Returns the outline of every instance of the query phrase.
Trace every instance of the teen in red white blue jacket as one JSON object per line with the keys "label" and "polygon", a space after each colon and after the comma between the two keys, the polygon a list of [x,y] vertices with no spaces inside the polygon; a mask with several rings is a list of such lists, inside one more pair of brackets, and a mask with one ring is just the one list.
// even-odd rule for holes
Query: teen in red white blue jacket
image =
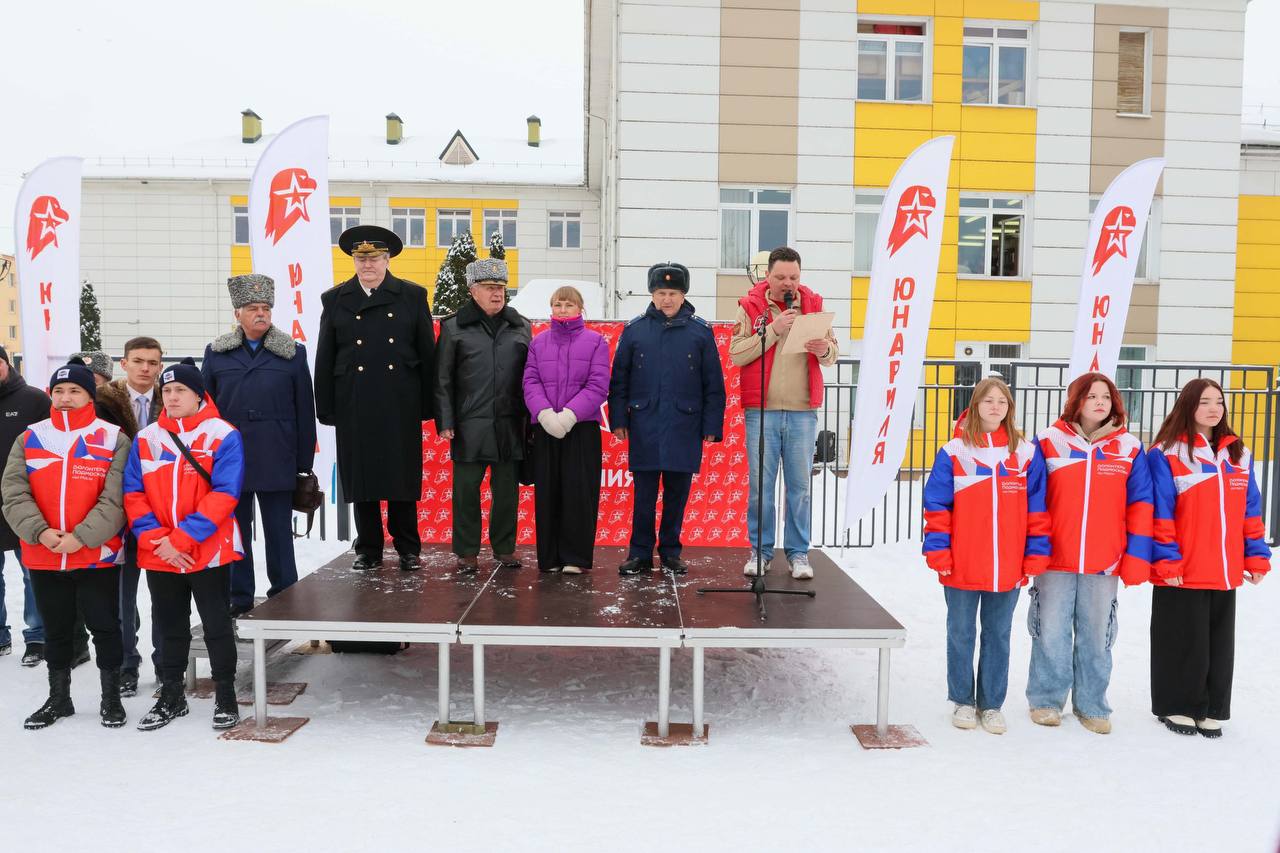
{"label": "teen in red white blue jacket", "polygon": [[1185,385],[1156,437],[1149,455],[1155,498],[1151,640],[1152,711],[1168,728],[1180,734],[1222,735],[1220,722],[1229,718],[1234,651],[1235,591],[1245,579],[1257,584],[1270,570],[1271,553],[1264,540],[1261,499],[1253,474],[1253,457],[1229,424],[1223,391],[1215,381],[1199,377]]}
{"label": "teen in red white blue jacket", "polygon": [[1122,397],[1110,378],[1094,371],[1078,377],[1069,385],[1061,418],[1038,435],[1038,446],[1047,468],[1047,508],[1050,520],[1050,555],[1047,572],[1037,577],[1029,592],[1028,629],[1033,641],[1027,691],[1031,719],[1039,725],[1058,726],[1069,692],[1075,714],[1087,730],[1102,734],[1110,733],[1110,707],[1105,699],[1112,668],[1111,648],[1116,636],[1117,589],[1121,578],[1128,586],[1145,582],[1149,574],[1152,542],[1152,490],[1145,452],[1139,439],[1126,430],[1127,418]]}
{"label": "teen in red white blue jacket", "polygon": [[[955,704],[952,721],[958,728],[973,729],[980,722],[986,731],[1001,735],[1007,727],[1000,710],[1007,692],[1010,629],[1019,589],[1028,575],[1043,571],[1048,558],[1048,519],[1044,508],[1046,469],[1034,442],[1023,439],[1016,427],[1013,394],[1001,379],[989,378],[977,383],[969,409],[956,428],[957,436],[940,449],[924,492],[925,531],[923,549],[928,565],[938,573],[947,604],[947,679],[949,700]],[[974,654],[980,609],[982,632],[975,690]]]}

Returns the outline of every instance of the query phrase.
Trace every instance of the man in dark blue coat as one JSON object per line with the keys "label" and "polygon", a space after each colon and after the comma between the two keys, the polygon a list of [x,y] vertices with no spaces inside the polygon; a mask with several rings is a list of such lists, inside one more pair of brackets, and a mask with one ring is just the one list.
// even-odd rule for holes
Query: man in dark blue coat
{"label": "man in dark blue coat", "polygon": [[270,583],[268,598],[298,581],[292,538],[292,495],[299,475],[311,471],[316,443],[316,419],[311,376],[304,347],[271,323],[275,284],[270,277],[254,274],[233,277],[227,282],[238,327],[206,346],[202,370],[205,387],[223,417],[240,431],[245,455],[244,477],[236,517],[245,540],[244,559],[231,564],[231,611],[233,618],[251,610],[254,604],[254,562],[249,534],[256,495]]}
{"label": "man in dark blue coat", "polygon": [[703,443],[722,441],[725,403],[725,391],[720,359],[712,331],[686,298],[690,277],[685,266],[671,262],[653,265],[648,272],[648,287],[653,301],[645,313],[629,322],[618,343],[613,364],[608,404],[611,424],[615,436],[629,441],[629,466],[633,476],[633,522],[628,557],[618,569],[625,575],[651,571],[655,538],[656,502],[661,481],[663,498],[663,512],[657,544],[662,565],[676,574],[687,573],[687,565],[681,558],[680,534],[693,474],[700,469]]}

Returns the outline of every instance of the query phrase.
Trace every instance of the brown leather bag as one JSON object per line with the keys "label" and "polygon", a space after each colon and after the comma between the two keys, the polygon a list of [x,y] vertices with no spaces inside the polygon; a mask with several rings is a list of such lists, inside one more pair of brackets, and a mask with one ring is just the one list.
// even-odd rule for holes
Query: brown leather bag
{"label": "brown leather bag", "polygon": [[292,497],[292,506],[293,510],[307,515],[306,537],[310,535],[313,525],[315,512],[323,506],[324,500],[324,494],[320,490],[318,478],[314,472],[309,471],[298,475]]}

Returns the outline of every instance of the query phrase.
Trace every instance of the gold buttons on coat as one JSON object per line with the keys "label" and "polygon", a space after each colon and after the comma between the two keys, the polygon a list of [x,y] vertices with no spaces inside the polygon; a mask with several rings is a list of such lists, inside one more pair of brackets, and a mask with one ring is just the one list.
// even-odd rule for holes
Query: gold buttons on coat
{"label": "gold buttons on coat", "polygon": [[388,312],[387,315],[388,318],[392,318],[394,317],[394,313],[392,312]]}
{"label": "gold buttons on coat", "polygon": [[388,338],[388,342],[392,344],[394,344],[394,338],[392,337],[390,338]]}
{"label": "gold buttons on coat", "polygon": [[363,372],[365,366],[361,365],[357,367],[357,369],[359,372]]}
{"label": "gold buttons on coat", "polygon": [[389,364],[388,367],[389,370],[393,370],[394,368],[394,364]]}
{"label": "gold buttons on coat", "polygon": [[357,320],[359,320],[361,319],[361,315],[359,314],[357,314],[356,317]]}
{"label": "gold buttons on coat", "polygon": [[362,341],[361,339],[357,339],[356,342],[357,345],[362,345]]}

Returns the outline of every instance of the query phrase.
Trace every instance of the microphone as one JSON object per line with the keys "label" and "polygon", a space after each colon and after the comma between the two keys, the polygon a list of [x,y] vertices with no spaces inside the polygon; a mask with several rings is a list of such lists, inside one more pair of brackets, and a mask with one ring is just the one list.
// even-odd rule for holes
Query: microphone
{"label": "microphone", "polygon": [[785,292],[783,297],[784,305],[786,310],[793,310],[795,299],[795,293],[792,291]]}

